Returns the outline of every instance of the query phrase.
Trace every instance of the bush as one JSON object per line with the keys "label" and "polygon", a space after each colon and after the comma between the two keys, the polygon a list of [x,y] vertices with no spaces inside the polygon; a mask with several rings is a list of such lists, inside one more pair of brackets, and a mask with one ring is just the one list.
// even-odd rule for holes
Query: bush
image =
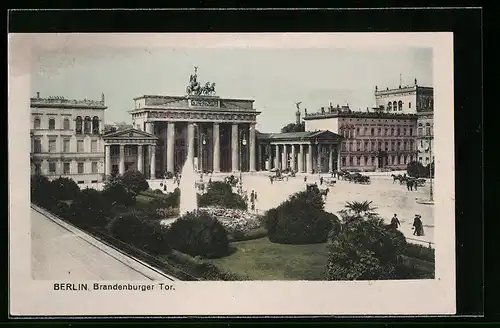
{"label": "bush", "polygon": [[419,162],[415,161],[412,162],[410,162],[407,166],[407,173],[410,177],[421,178],[429,178],[431,170],[434,177],[434,162],[426,166],[425,166]]}
{"label": "bush", "polygon": [[39,175],[32,175],[31,178],[31,202],[44,208],[48,210],[52,210],[56,207],[58,202],[57,197],[56,199],[52,190],[53,186],[47,177]]}
{"label": "bush", "polygon": [[268,234],[267,230],[263,227],[258,227],[260,228],[253,229],[247,232],[238,231],[234,231],[233,233],[228,236],[230,242],[244,241],[258,239],[262,238],[267,236]]}
{"label": "bush", "polygon": [[59,200],[74,200],[80,192],[80,189],[74,180],[69,178],[60,177],[50,182],[52,185],[52,192],[55,198]]}
{"label": "bush", "polygon": [[163,191],[160,189],[155,189],[153,192],[156,194],[163,194]]}
{"label": "bush", "polygon": [[413,244],[408,243],[405,248],[403,254],[409,257],[418,259],[431,262],[435,262],[435,250],[431,248],[425,246]]}
{"label": "bush", "polygon": [[394,279],[397,275],[396,269],[399,256],[404,249],[406,242],[405,238],[401,232],[388,229],[379,218],[373,218],[365,219],[357,217],[343,223],[339,232],[336,236],[331,239],[327,271],[328,280],[371,280]]}
{"label": "bush", "polygon": [[300,192],[295,194],[276,208],[272,209],[267,212],[263,221],[268,232],[269,240],[274,243],[293,244],[304,244],[323,243],[327,241],[330,231],[334,228],[340,225],[338,217],[334,214],[323,211],[324,206],[324,202],[317,187],[309,187],[307,191]]}
{"label": "bush", "polygon": [[106,225],[111,214],[111,206],[105,197],[97,190],[87,188],[82,191],[72,203],[69,210],[70,214],[67,218],[67,220],[79,226],[88,227],[101,227]]}
{"label": "bush", "polygon": [[128,191],[123,184],[107,184],[104,189],[102,193],[103,197],[114,206],[119,205],[129,206],[134,204],[135,200],[133,194]]}
{"label": "bush", "polygon": [[169,229],[169,238],[172,248],[184,253],[194,256],[215,257],[219,257],[227,255],[229,251],[229,243],[227,233],[223,226],[215,219],[208,215],[208,213],[201,211],[197,213],[188,213],[172,223]]}
{"label": "bush", "polygon": [[167,239],[167,228],[164,227],[158,222],[150,220],[143,214],[139,212],[130,212],[115,216],[109,224],[108,229],[112,236],[123,241],[143,250],[153,255],[167,254],[171,249]]}
{"label": "bush", "polygon": [[207,207],[214,206],[235,209],[247,209],[247,204],[243,198],[239,195],[232,192],[231,184],[224,182],[216,181],[209,184],[206,193],[198,196],[198,207]]}
{"label": "bush", "polygon": [[135,194],[137,194],[141,192],[149,189],[149,185],[145,177],[140,171],[134,171],[128,171],[124,173],[122,177],[121,182],[125,187],[127,190],[132,192]]}

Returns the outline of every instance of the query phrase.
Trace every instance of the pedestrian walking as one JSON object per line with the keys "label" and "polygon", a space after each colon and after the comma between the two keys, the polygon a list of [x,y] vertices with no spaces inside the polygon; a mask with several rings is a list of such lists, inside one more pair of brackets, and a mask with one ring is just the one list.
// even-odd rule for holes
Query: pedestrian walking
{"label": "pedestrian walking", "polygon": [[304,182],[307,182],[307,176],[304,176]]}
{"label": "pedestrian walking", "polygon": [[391,228],[395,230],[399,228],[397,227],[402,225],[401,224],[398,218],[397,219],[397,214],[394,214],[393,218],[391,220]]}
{"label": "pedestrian walking", "polygon": [[273,184],[273,178],[274,177],[270,176],[270,183]]}
{"label": "pedestrian walking", "polygon": [[323,185],[323,181],[324,181],[323,177],[320,177],[320,185]]}
{"label": "pedestrian walking", "polygon": [[423,228],[423,224],[421,220],[421,216],[417,214],[416,213],[414,220],[413,226],[414,230],[413,235],[419,236],[423,236],[424,235]]}

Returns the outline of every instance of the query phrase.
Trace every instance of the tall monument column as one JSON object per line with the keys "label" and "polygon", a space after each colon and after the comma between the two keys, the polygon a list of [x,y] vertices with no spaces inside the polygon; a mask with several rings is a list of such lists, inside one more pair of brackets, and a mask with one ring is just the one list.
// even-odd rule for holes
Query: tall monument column
{"label": "tall monument column", "polygon": [[105,154],[106,170],[105,175],[107,176],[111,175],[112,169],[111,157],[111,153],[110,149],[111,145],[105,145]]}
{"label": "tall monument column", "polygon": [[280,156],[279,145],[277,144],[275,144],[275,153],[274,164],[274,168],[278,169],[279,167]]}
{"label": "tall monument column", "polygon": [[302,173],[303,171],[304,173],[304,146],[305,145],[301,144],[299,146],[299,153],[297,161],[298,163],[298,172]]}
{"label": "tall monument column", "polygon": [[308,145],[307,160],[307,171],[308,173],[312,173],[313,171],[313,156],[312,151],[313,153],[313,145],[311,144]]}
{"label": "tall monument column", "polygon": [[234,123],[232,125],[232,134],[231,138],[232,146],[231,144],[232,158],[232,171],[235,172],[239,171],[239,164],[238,159],[239,161],[238,154],[239,156],[238,149],[239,145],[238,134],[238,124]]}
{"label": "tall monument column", "polygon": [[188,141],[187,139],[188,147],[188,158],[194,166],[194,127],[193,123],[188,123],[187,131],[187,135]]}
{"label": "tall monument column", "polygon": [[296,155],[295,157],[295,144],[291,144],[291,155],[290,164],[290,168],[294,171],[296,170],[295,159]]}
{"label": "tall monument column", "polygon": [[250,160],[250,164],[249,166],[250,172],[255,172],[255,150],[256,152],[255,145],[256,141],[255,128],[255,124],[250,124],[250,129],[249,133],[250,137],[249,139],[250,147],[250,157],[249,155]]}
{"label": "tall monument column", "polygon": [[143,146],[142,144],[138,144],[137,147],[137,167],[138,171],[144,174],[144,170],[143,159],[144,158],[143,153]]}
{"label": "tall monument column", "polygon": [[331,145],[329,145],[329,172],[333,172],[333,146]]}
{"label": "tall monument column", "polygon": [[155,168],[156,162],[156,150],[154,145],[150,145],[150,179],[155,179],[156,177],[156,166]]}
{"label": "tall monument column", "polygon": [[175,131],[175,123],[173,122],[168,122],[167,125],[167,171],[173,173],[174,171],[174,153]]}
{"label": "tall monument column", "polygon": [[213,123],[213,169],[214,173],[219,173],[220,171],[220,127],[219,123]]}
{"label": "tall monument column", "polygon": [[283,150],[281,156],[282,164],[281,169],[283,170],[287,169],[287,146],[285,143],[283,146]]}
{"label": "tall monument column", "polygon": [[125,170],[125,153],[124,151],[125,147],[124,145],[120,145],[119,162],[119,174],[122,175],[124,174]]}

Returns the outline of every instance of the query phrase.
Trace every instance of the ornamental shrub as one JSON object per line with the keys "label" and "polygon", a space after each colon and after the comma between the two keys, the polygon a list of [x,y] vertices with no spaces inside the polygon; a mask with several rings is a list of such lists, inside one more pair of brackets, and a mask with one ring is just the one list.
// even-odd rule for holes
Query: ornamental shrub
{"label": "ornamental shrub", "polygon": [[323,243],[327,241],[330,231],[340,225],[338,217],[334,214],[323,211],[324,205],[324,201],[317,187],[310,187],[309,190],[296,193],[276,208],[268,210],[263,221],[263,222],[268,231],[269,240],[274,243],[291,244],[306,244]]}
{"label": "ornamental shrub", "polygon": [[183,216],[172,223],[168,232],[169,240],[172,248],[192,256],[202,256],[208,258],[214,258],[224,256],[229,253],[229,244],[227,232],[221,223],[207,213],[199,210],[197,213],[188,213]]}
{"label": "ornamental shrub", "polygon": [[114,184],[107,184],[102,192],[103,197],[113,206],[118,205],[129,206],[134,204],[135,200],[133,194],[127,190],[123,184],[118,183]]}
{"label": "ornamental shrub", "polygon": [[108,226],[108,230],[112,236],[124,242],[141,249],[153,255],[167,254],[171,249],[167,237],[167,228],[161,225],[158,221],[152,220],[146,217],[146,214],[135,211],[121,214],[114,217],[110,222]]}
{"label": "ornamental shrub", "polygon": [[247,204],[245,200],[239,194],[233,193],[232,189],[231,184],[224,182],[219,181],[215,181],[208,184],[207,192],[198,196],[198,207],[208,207],[212,206],[228,208],[235,209],[247,209]]}
{"label": "ornamental shrub", "polygon": [[55,196],[53,190],[53,186],[46,176],[39,175],[32,175],[31,178],[31,202],[44,208],[48,210],[53,210],[57,206],[58,200]]}
{"label": "ornamental shrub", "polygon": [[52,191],[55,198],[59,200],[74,200],[80,192],[80,189],[77,184],[73,179],[69,178],[60,177],[51,181],[52,187]]}
{"label": "ornamental shrub", "polygon": [[328,280],[374,280],[393,279],[397,278],[397,269],[399,257],[404,250],[406,243],[404,236],[401,232],[392,229],[388,229],[380,218],[376,217],[364,218],[358,216],[345,221],[341,226],[339,233],[330,240],[329,251],[329,258],[327,268],[327,274]]}

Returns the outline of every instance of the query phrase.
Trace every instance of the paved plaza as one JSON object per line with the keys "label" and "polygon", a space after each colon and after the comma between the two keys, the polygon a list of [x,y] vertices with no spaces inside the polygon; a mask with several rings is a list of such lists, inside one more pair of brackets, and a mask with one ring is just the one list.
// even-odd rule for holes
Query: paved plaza
{"label": "paved plaza", "polygon": [[[344,208],[346,202],[359,201],[373,201],[372,205],[377,207],[377,211],[389,223],[392,216],[396,213],[401,223],[400,231],[407,237],[418,240],[407,240],[411,242],[428,245],[428,242],[434,242],[434,217],[432,205],[420,204],[415,201],[419,199],[427,199],[429,195],[429,182],[416,191],[408,191],[405,185],[395,184],[389,174],[371,176],[371,184],[367,185],[357,184],[339,180],[334,187],[330,187],[330,191],[326,199],[325,209],[330,212],[335,213]],[[258,194],[258,201],[255,207],[261,212],[277,206],[290,195],[300,190],[305,190],[304,175],[299,175],[286,181],[276,181],[271,185],[269,177],[272,173],[266,172],[260,172],[253,175],[243,173],[243,189],[250,193],[253,188]],[[413,236],[412,223],[415,214],[421,214],[424,225],[425,236]],[[319,183],[318,175],[307,174],[307,183]],[[150,181],[150,188],[155,189],[160,189],[160,180]],[[175,187],[173,180],[167,180],[167,191],[172,191]],[[212,176],[212,181],[219,181],[229,174]],[[326,174],[322,176],[327,180],[330,177]],[[204,182],[208,181],[208,177],[204,176]]]}

